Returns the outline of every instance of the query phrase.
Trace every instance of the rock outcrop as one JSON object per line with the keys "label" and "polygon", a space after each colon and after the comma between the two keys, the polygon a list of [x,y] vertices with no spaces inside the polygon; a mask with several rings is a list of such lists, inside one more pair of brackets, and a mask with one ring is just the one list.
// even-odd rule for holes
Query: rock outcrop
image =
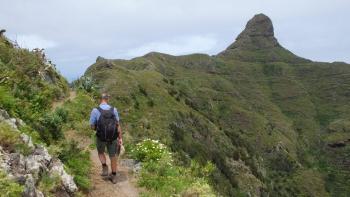
{"label": "rock outcrop", "polygon": [[279,61],[295,63],[306,62],[310,61],[305,59],[297,56],[281,46],[277,40],[274,35],[274,31],[273,24],[270,18],[263,14],[257,14],[250,20],[248,22],[244,30],[237,36],[236,41],[232,44],[225,50],[217,55],[226,59],[235,59],[243,61],[254,62],[277,62]]}
{"label": "rock outcrop", "polygon": [[[67,195],[72,196],[78,189],[72,177],[64,170],[64,166],[61,161],[56,158],[54,158],[49,154],[47,149],[43,145],[33,144],[31,137],[23,133],[19,136],[21,136],[23,143],[31,150],[29,154],[25,156],[19,153],[11,153],[4,149],[0,145],[0,169],[6,172],[10,178],[14,179],[19,183],[25,186],[23,196],[35,197],[39,197],[44,196],[42,192],[37,189],[36,186],[43,172],[47,173],[50,176],[58,176],[61,180],[62,188],[59,189],[65,192]],[[4,122],[11,126],[14,130],[14,132],[20,132],[17,127],[24,124],[20,119],[15,119],[10,117],[6,111],[0,109],[0,122]]]}
{"label": "rock outcrop", "polygon": [[241,48],[246,49],[264,49],[276,47],[280,46],[277,40],[274,36],[274,30],[272,22],[270,18],[263,14],[259,14],[254,16],[251,20],[249,20],[244,31],[240,33],[236,39],[236,42],[235,42],[227,48],[230,49]]}

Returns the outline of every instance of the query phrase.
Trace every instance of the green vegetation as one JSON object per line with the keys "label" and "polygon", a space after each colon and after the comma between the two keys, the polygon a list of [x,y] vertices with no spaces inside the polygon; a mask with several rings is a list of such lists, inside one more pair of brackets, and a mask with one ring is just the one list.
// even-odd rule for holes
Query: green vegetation
{"label": "green vegetation", "polygon": [[91,164],[90,158],[89,151],[83,151],[77,147],[77,142],[71,141],[70,143],[66,144],[65,143],[63,149],[61,152],[59,156],[60,160],[65,163],[69,173],[74,175],[74,180],[80,189],[87,191],[91,186],[89,175]]}
{"label": "green vegetation", "polygon": [[58,187],[60,183],[60,177],[58,176],[51,176],[46,173],[43,173],[40,178],[38,188],[41,192],[42,191],[45,196],[53,197],[54,196],[53,193]]}
{"label": "green vegetation", "polygon": [[89,138],[93,136],[93,133],[90,128],[89,124],[87,120],[90,114],[91,109],[95,106],[95,100],[92,98],[93,96],[84,90],[79,90],[75,98],[71,100],[66,101],[61,108],[57,108],[55,112],[62,120],[62,135],[66,134],[71,136],[69,141],[62,142],[59,144],[58,151],[57,148],[53,151],[61,160],[66,166],[68,170],[68,172],[74,176],[74,179],[79,188],[84,191],[88,191],[91,187],[91,183],[89,175],[91,166],[90,156],[88,147],[83,147],[79,146],[79,141],[85,138]]}
{"label": "green vegetation", "polygon": [[[88,107],[94,105],[94,101],[91,95],[84,90],[79,92],[75,100],[66,102],[63,106],[52,110],[52,102],[62,100],[68,95],[68,83],[56,70],[54,65],[47,60],[42,52],[23,49],[17,47],[4,37],[0,37],[0,108],[6,110],[13,117],[22,119],[27,125],[19,127],[20,131],[31,136],[34,142],[48,146],[50,153],[60,158],[65,165],[67,171],[73,175],[76,183],[81,190],[86,191],[90,188],[90,181],[89,172],[91,164],[88,151],[78,147],[76,141],[70,141],[65,138],[65,133],[69,130],[75,129],[81,133],[86,133],[91,131],[85,129],[86,119],[90,113]],[[4,123],[0,123],[0,145],[6,150],[10,152],[19,152],[25,155],[31,152],[29,148],[23,145],[20,139],[20,133],[14,130],[8,125]],[[55,192],[56,188],[60,182],[56,177],[52,177],[47,174],[41,174],[38,186],[41,191],[47,196],[55,196]],[[1,184],[1,190],[3,194],[8,194],[5,192],[17,192],[15,185],[11,181],[9,185]],[[21,192],[13,194],[7,193],[11,196],[17,196]]]}
{"label": "green vegetation", "polygon": [[[293,56],[287,57],[292,61],[280,62],[271,60],[267,62],[245,59],[241,61],[238,56],[233,58],[220,56],[215,57],[199,54],[180,56],[173,56],[157,53],[152,53],[129,61],[119,60],[102,60],[97,62],[88,69],[85,75],[93,77],[98,91],[108,90],[112,96],[112,104],[118,108],[128,133],[124,144],[133,144],[145,138],[158,139],[172,149],[183,168],[188,166],[191,160],[196,160],[201,166],[205,166],[206,161],[211,161],[217,168],[209,178],[209,184],[224,196],[273,194],[279,196],[289,196],[294,193],[304,195],[317,193],[305,189],[297,179],[306,171],[309,176],[304,176],[305,182],[323,179],[309,189],[328,192],[332,195],[333,188],[346,188],[345,179],[326,169],[338,169],[337,165],[348,154],[347,149],[338,149],[342,153],[340,157],[331,154],[332,150],[327,148],[326,140],[347,140],[347,122],[333,123],[329,131],[328,125],[337,120],[348,120],[349,108],[349,79],[346,73],[350,73],[350,68],[347,64],[337,63],[315,63]],[[349,193],[344,189],[337,189],[342,196]],[[350,169],[344,166],[340,170],[349,173]],[[254,50],[249,52],[254,55]]]}
{"label": "green vegetation", "polygon": [[214,169],[214,165],[209,162],[206,166],[202,167],[196,162],[193,160],[188,168],[178,165],[175,163],[171,152],[162,144],[155,140],[146,139],[141,142],[136,144],[134,148],[131,149],[130,154],[137,160],[142,161],[142,170],[138,182],[140,186],[147,188],[147,192],[143,192],[142,196],[170,196],[178,194],[187,195],[207,196],[208,197],[216,196],[212,189],[208,183],[208,178]]}
{"label": "green vegetation", "polygon": [[22,142],[20,137],[20,133],[16,131],[11,127],[7,124],[3,122],[0,122],[0,147],[1,145],[4,149],[9,151],[10,152],[18,152],[24,154],[22,155],[27,155],[31,151],[29,147],[28,147]]}
{"label": "green vegetation", "polygon": [[[201,54],[174,56],[158,53],[152,53],[130,60],[108,60],[101,58],[87,70],[84,76],[73,83],[78,93],[76,97],[54,111],[50,108],[52,102],[68,95],[68,84],[39,53],[17,48],[4,38],[0,37],[0,107],[5,109],[14,117],[22,118],[27,124],[19,129],[32,136],[35,141],[48,145],[50,152],[61,159],[81,189],[87,191],[91,186],[88,174],[91,164],[86,146],[81,147],[82,139],[93,137],[87,119],[99,92],[108,91],[112,97],[111,104],[117,107],[121,116],[124,133],[124,142],[131,157],[141,161],[143,166],[139,179],[139,185],[146,188],[144,196],[198,195],[207,196],[349,196],[350,164],[350,125],[349,121],[350,103],[350,65],[343,63],[324,63],[314,62],[298,57],[282,47],[273,36],[273,27],[263,15],[257,15],[266,22],[251,23],[229,48],[216,56]],[[0,144],[10,150],[26,152],[25,148],[17,146],[18,133],[8,132],[9,128],[0,124]],[[56,181],[44,176],[39,186],[47,193],[52,193]],[[146,138],[159,140],[153,141]]]}
{"label": "green vegetation", "polygon": [[0,191],[1,195],[10,197],[14,197],[21,196],[21,195],[23,191],[23,186],[20,185],[14,181],[9,179],[3,171],[0,171]]}

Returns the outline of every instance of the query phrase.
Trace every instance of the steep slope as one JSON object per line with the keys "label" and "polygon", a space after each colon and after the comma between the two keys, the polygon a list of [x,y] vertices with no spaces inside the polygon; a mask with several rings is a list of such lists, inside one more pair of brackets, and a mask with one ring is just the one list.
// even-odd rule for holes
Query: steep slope
{"label": "steep slope", "polygon": [[[274,36],[272,21],[267,16],[260,14],[253,17],[248,23],[245,29],[227,49],[216,56],[201,54],[174,56],[158,53],[150,53],[144,56],[130,60],[108,60],[100,57],[85,73],[85,77],[90,77],[98,84],[99,90],[111,92],[113,103],[120,109],[124,125],[131,136],[129,143],[147,137],[159,139],[164,143],[170,145],[177,155],[179,162],[186,166],[192,157],[203,164],[208,160],[212,161],[218,169],[211,174],[213,185],[222,195],[231,196],[242,194],[249,194],[253,196],[269,195],[274,196],[292,196],[305,195],[309,196],[348,195],[350,192],[345,181],[350,173],[348,162],[343,160],[349,152],[347,141],[349,133],[349,84],[350,65],[343,63],[318,63],[298,57],[282,47]],[[329,147],[340,141],[344,146],[336,148]]]}
{"label": "steep slope", "polygon": [[[68,83],[56,70],[54,65],[47,59],[42,51],[37,49],[31,51],[19,47],[3,35],[3,31],[0,31],[0,172],[1,178],[0,196],[74,196],[81,187],[82,177],[77,174],[72,164],[74,165],[83,158],[81,152],[76,148],[68,147],[62,132],[63,122],[67,123],[67,112],[61,108],[57,108],[53,112],[51,106],[54,101],[64,98],[68,92]],[[71,156],[74,150],[75,159],[73,164]],[[87,165],[80,165],[79,169]],[[85,159],[83,163],[89,163]]]}

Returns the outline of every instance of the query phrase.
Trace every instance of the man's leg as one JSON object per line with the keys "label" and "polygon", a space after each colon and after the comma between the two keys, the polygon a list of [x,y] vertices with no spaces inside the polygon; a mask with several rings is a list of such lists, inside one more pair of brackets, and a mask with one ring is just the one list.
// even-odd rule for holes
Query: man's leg
{"label": "man's leg", "polygon": [[117,146],[117,140],[116,140],[111,143],[112,144],[106,145],[108,146],[107,149],[108,147],[109,156],[111,163],[111,171],[112,169],[111,179],[112,183],[116,184],[117,182],[117,178],[116,174],[117,170],[117,159],[116,152],[117,154],[117,149],[116,144]]}
{"label": "man's leg", "polygon": [[104,153],[98,153],[99,159],[102,165],[105,164],[106,164],[106,157]]}
{"label": "man's leg", "polygon": [[117,157],[115,156],[111,157],[110,158],[111,162],[111,166],[112,174],[115,174],[117,171]]}
{"label": "man's leg", "polygon": [[98,153],[98,156],[100,161],[102,165],[102,171],[101,175],[104,176],[108,176],[108,167],[106,163],[106,157],[104,153],[105,149],[106,143],[101,141],[97,138],[96,139],[96,145]]}

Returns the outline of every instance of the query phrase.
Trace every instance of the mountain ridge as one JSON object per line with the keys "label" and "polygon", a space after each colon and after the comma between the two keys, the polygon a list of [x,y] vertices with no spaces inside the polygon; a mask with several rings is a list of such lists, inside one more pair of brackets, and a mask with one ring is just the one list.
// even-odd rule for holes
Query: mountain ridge
{"label": "mountain ridge", "polygon": [[[350,64],[313,62],[295,55],[282,47],[274,36],[272,22],[267,16],[260,14],[253,17],[233,44],[217,55],[195,54],[176,56],[153,52],[130,60],[109,60],[99,61],[89,67],[83,76],[92,78],[98,86],[100,91],[108,91],[112,96],[113,105],[118,106],[132,140],[138,141],[144,137],[159,139],[164,143],[170,146],[184,166],[190,157],[204,163],[208,160],[213,162],[218,169],[211,176],[213,186],[221,195],[228,196],[246,195],[257,196],[292,196],[305,195],[316,196],[345,195],[350,193],[345,181],[350,175],[349,167],[339,165],[349,152],[349,147],[333,149],[327,145],[333,141],[346,140],[348,135],[349,108],[349,89],[350,81],[347,76],[350,72]],[[335,150],[339,156],[331,155]]]}

